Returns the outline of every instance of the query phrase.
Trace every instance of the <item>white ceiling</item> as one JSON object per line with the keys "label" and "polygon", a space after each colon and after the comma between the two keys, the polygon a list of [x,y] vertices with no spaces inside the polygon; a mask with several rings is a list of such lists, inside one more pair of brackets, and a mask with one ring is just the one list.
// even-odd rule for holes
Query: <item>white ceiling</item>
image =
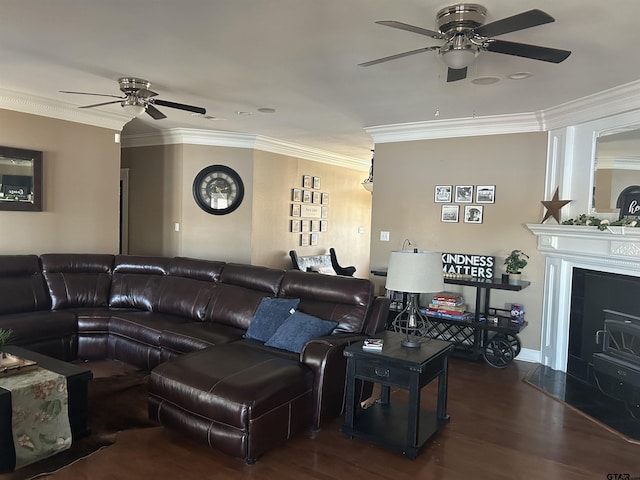
{"label": "white ceiling", "polygon": [[[571,50],[573,55],[559,65],[482,51],[465,80],[446,84],[446,68],[435,52],[428,52],[369,67],[357,67],[360,62],[440,43],[427,37],[374,24],[379,20],[396,20],[436,31],[435,12],[452,2],[433,0],[23,0],[2,2],[0,21],[0,89],[80,106],[110,100],[106,98],[64,94],[59,89],[120,95],[116,79],[124,75],[148,79],[161,99],[206,107],[207,114],[224,120],[205,120],[177,110],[159,107],[168,118],[157,122],[145,115],[126,124],[124,133],[137,134],[179,127],[255,134],[360,159],[369,159],[373,142],[364,127],[412,122],[535,112],[640,79],[637,48],[640,38],[638,0],[537,0],[533,1],[484,0],[489,22],[537,7],[553,16],[557,22],[503,35],[499,39]],[[472,78],[487,75],[500,77],[500,82],[490,85],[475,85]],[[522,71],[534,74],[530,79],[514,81],[506,75]],[[101,107],[106,112],[122,112],[119,104]],[[273,114],[257,112],[264,107],[277,109]]]}

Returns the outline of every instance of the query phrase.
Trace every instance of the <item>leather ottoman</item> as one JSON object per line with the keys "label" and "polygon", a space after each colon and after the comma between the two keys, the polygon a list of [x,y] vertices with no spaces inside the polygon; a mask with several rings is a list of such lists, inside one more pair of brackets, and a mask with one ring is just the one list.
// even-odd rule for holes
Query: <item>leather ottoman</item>
{"label": "leather ottoman", "polygon": [[176,357],[154,368],[151,373],[148,386],[149,398],[149,416],[164,426],[182,433],[229,455],[242,458],[248,463],[254,463],[260,455],[312,425],[313,389],[313,376],[312,371],[295,360],[282,358],[240,342],[215,346]]}

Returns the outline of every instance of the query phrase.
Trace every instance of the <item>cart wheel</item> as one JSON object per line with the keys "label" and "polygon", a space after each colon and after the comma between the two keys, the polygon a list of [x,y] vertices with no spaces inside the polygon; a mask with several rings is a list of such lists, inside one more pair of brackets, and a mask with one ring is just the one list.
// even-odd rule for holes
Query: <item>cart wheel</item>
{"label": "cart wheel", "polygon": [[511,344],[513,352],[513,356],[514,358],[520,353],[521,349],[521,344],[520,340],[518,336],[508,333],[505,336],[506,340]]}
{"label": "cart wheel", "polygon": [[483,356],[486,362],[491,366],[495,368],[503,368],[510,364],[514,357],[514,351],[511,343],[501,336],[494,336],[486,345],[483,351]]}

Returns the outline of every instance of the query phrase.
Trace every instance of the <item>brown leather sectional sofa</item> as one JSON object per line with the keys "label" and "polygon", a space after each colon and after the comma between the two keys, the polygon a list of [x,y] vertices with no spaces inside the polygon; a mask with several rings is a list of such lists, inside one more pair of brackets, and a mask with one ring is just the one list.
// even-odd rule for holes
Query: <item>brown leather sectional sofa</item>
{"label": "brown leather sectional sofa", "polygon": [[[346,364],[341,352],[346,345],[384,329],[389,307],[387,299],[374,296],[372,284],[368,280],[197,259],[97,254],[47,254],[37,255],[0,255],[0,327],[13,329],[11,343],[64,360],[112,358],[149,370],[149,414],[163,425],[182,432],[217,449],[251,463],[269,449],[308,427],[317,428],[342,413]],[[298,312],[336,324],[332,334],[309,340],[299,352],[266,346],[265,342],[243,337],[264,297],[299,299]]]}

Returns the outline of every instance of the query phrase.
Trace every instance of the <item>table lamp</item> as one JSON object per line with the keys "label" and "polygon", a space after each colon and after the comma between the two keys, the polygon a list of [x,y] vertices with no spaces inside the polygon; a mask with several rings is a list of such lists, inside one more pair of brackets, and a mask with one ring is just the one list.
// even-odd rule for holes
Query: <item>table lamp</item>
{"label": "table lamp", "polygon": [[390,256],[386,281],[386,289],[407,294],[407,302],[405,308],[393,319],[393,326],[396,331],[406,330],[406,338],[400,343],[406,347],[420,347],[421,341],[410,336],[410,331],[419,332],[427,327],[427,321],[419,310],[419,293],[440,293],[444,288],[444,282],[442,264],[442,256],[441,252],[425,251],[413,250],[392,251]]}

